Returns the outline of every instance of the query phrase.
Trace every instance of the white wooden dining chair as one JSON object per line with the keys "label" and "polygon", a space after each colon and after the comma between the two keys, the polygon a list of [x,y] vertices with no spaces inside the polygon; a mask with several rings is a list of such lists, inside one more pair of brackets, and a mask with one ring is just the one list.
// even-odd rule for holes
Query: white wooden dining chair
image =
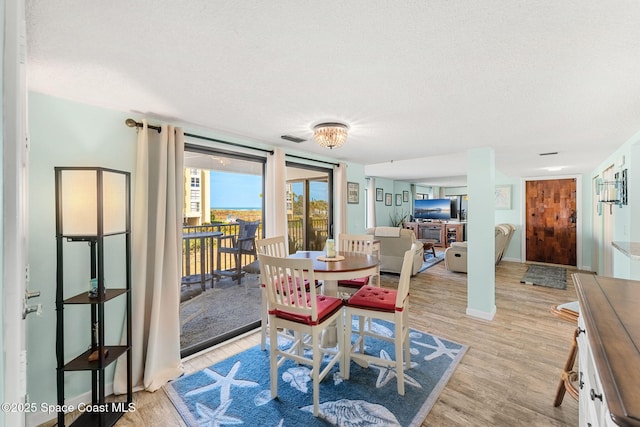
{"label": "white wooden dining chair", "polygon": [[[351,252],[360,253],[368,255],[372,255],[373,249],[373,245],[374,235],[339,234],[338,243],[338,252]],[[376,275],[362,277],[346,280],[342,280],[338,281],[338,289],[339,295],[345,293],[349,295],[354,293],[363,286],[371,284],[373,278],[377,287],[379,286],[380,280],[380,276],[379,265]]]}
{"label": "white wooden dining chair", "polygon": [[[313,384],[313,411],[315,417],[319,415],[319,384],[337,362],[342,375],[344,362],[343,334],[343,302],[340,298],[316,294],[316,286],[301,286],[302,283],[315,283],[312,259],[275,257],[258,253],[269,303],[269,325],[272,330],[270,334],[270,367],[271,397],[276,399],[278,392],[278,368],[288,359],[311,366],[310,376]],[[336,348],[321,348],[322,332],[335,321],[338,332],[338,342]],[[278,329],[294,330],[294,335],[286,335],[292,345],[282,348],[278,346],[278,335],[272,332]],[[311,357],[303,349],[310,347]]]}
{"label": "white wooden dining chair", "polygon": [[[286,237],[283,235],[261,239],[255,242],[257,253],[282,258],[287,257],[289,254]],[[266,350],[266,339],[268,332],[268,299],[265,288],[265,283],[263,280],[261,283],[261,349]],[[263,278],[262,269],[260,265],[261,275]]]}
{"label": "white wooden dining chair", "polygon": [[[409,297],[409,287],[414,254],[418,247],[414,242],[411,249],[405,252],[397,290],[378,287],[364,286],[348,299],[345,305],[345,357],[344,378],[348,380],[350,373],[350,364],[352,359],[362,366],[368,366],[372,364],[394,368],[396,375],[398,394],[404,395],[405,391],[404,382],[404,370],[410,368],[410,348],[408,319]],[[395,359],[389,360],[378,355],[365,354],[365,340],[367,336],[394,342],[395,354]],[[394,333],[393,337],[378,334],[369,326],[365,328],[364,318],[372,320],[377,319],[385,320],[394,323]],[[353,316],[358,316],[358,331],[353,331]],[[352,335],[356,335],[356,341],[352,344]]]}

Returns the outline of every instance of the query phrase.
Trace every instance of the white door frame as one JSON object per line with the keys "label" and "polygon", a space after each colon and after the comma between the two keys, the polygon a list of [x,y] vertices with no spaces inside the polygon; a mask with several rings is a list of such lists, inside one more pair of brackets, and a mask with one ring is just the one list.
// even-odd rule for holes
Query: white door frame
{"label": "white door frame", "polygon": [[[3,69],[3,109],[2,196],[3,282],[2,286],[3,322],[3,361],[1,374],[4,381],[1,400],[6,403],[23,403],[27,400],[26,385],[26,347],[25,324],[22,318],[23,305],[28,272],[27,261],[27,201],[28,145],[27,141],[26,44],[25,13],[24,0],[5,0],[4,5],[4,15],[3,30],[4,44],[2,65]],[[8,426],[24,426],[26,421],[26,411],[10,412],[0,414],[0,424]]]}

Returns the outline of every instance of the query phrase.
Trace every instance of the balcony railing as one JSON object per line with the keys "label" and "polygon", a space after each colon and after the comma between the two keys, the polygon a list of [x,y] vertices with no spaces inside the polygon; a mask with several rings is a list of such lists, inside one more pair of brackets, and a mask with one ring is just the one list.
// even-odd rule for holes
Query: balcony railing
{"label": "balcony railing", "polygon": [[[233,271],[236,267],[236,258],[231,254],[217,252],[222,239],[214,238],[203,239],[183,239],[182,258],[182,277],[195,277],[201,275],[203,268],[208,280],[211,280],[215,271]],[[327,219],[315,219],[311,220],[312,228],[308,233],[305,241],[305,236],[302,219],[288,220],[289,246],[290,253],[303,249],[306,241],[308,250],[321,250],[327,237]],[[195,226],[183,226],[183,235],[196,233],[219,232],[226,236],[238,236],[240,225],[236,223],[219,223]],[[243,255],[240,261],[242,268],[256,259],[250,255]],[[260,224],[256,233],[257,240],[263,235],[262,224]]]}

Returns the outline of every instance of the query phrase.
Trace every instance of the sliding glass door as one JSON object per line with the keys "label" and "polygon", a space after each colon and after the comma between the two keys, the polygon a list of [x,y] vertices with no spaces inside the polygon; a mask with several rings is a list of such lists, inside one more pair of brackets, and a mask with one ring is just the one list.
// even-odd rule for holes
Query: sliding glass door
{"label": "sliding glass door", "polygon": [[181,339],[181,349],[183,357],[258,327],[260,323],[260,310],[261,296],[256,267],[257,263],[252,239],[263,237],[264,212],[263,203],[265,158],[228,153],[187,145],[185,149],[184,174],[182,276],[180,285],[181,293],[180,313]]}
{"label": "sliding glass door", "polygon": [[289,243],[289,251],[294,252],[298,250],[322,250],[326,240],[331,234],[332,226],[332,169],[307,166],[291,163],[287,163],[287,208]]}

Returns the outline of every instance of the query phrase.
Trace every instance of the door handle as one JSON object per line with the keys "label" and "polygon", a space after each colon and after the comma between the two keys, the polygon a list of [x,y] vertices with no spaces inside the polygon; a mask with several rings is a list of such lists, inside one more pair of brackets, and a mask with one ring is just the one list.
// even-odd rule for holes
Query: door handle
{"label": "door handle", "polygon": [[40,317],[42,313],[42,304],[31,305],[27,304],[27,300],[33,298],[40,296],[40,291],[33,291],[25,290],[25,295],[23,301],[23,305],[22,316],[23,320],[26,319],[27,315],[31,313],[35,313]]}

